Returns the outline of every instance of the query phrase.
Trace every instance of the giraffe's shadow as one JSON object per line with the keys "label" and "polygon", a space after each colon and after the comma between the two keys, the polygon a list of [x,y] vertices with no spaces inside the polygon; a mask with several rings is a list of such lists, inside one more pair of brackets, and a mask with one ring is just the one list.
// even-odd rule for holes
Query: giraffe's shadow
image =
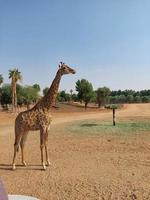
{"label": "giraffe's shadow", "polygon": [[[16,165],[16,170],[14,171],[19,170],[36,170],[41,171],[39,170],[44,171],[41,165],[29,165],[25,166],[21,165],[17,164],[19,165]],[[13,171],[12,169],[12,165],[10,164],[1,164],[0,162],[0,170]]]}

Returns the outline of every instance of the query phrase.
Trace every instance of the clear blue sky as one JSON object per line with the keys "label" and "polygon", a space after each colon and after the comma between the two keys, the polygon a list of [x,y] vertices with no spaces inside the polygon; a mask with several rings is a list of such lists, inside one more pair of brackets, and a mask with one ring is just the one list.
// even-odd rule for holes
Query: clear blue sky
{"label": "clear blue sky", "polygon": [[63,77],[61,82],[60,89],[64,89],[68,91],[75,86],[75,82],[79,79],[84,78],[89,80],[93,84],[94,88],[105,86],[109,87],[114,90],[121,89],[133,89],[138,90],[150,88],[150,0],[12,0],[0,0],[0,74],[3,74],[5,82],[9,82],[8,77],[8,70],[16,67],[22,72],[23,78],[23,84],[31,84],[38,83],[43,88],[50,85],[56,73],[59,61],[63,61],[67,64],[74,67],[77,71],[76,75]]}

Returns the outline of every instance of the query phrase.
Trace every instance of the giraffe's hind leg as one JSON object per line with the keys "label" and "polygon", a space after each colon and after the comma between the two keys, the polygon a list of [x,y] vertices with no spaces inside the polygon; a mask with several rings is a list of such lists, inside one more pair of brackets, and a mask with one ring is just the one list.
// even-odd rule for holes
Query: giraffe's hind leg
{"label": "giraffe's hind leg", "polygon": [[18,147],[14,144],[14,153],[12,165],[12,170],[15,170],[16,168],[15,161],[17,150]]}
{"label": "giraffe's hind leg", "polygon": [[46,157],[47,166],[50,166],[51,164],[51,162],[49,160],[48,147],[47,143],[48,145],[48,128],[46,131],[44,143],[45,147],[45,151]]}
{"label": "giraffe's hind leg", "polygon": [[21,151],[21,155],[22,163],[25,167],[26,165],[26,163],[24,159],[24,148],[27,136],[28,132],[24,132],[21,139],[20,143]]}
{"label": "giraffe's hind leg", "polygon": [[17,135],[15,139],[14,150],[13,160],[12,165],[12,169],[15,170],[16,168],[15,161],[17,152],[19,151],[19,146],[22,135],[23,134],[18,134],[20,135]]}

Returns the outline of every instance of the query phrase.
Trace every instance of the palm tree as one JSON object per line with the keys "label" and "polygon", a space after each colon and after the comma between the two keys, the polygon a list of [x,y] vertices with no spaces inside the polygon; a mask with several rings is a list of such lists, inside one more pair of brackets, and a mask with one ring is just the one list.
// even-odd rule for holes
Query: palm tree
{"label": "palm tree", "polygon": [[74,90],[70,89],[71,99],[72,102],[72,97],[73,91]]}
{"label": "palm tree", "polygon": [[12,94],[12,105],[13,111],[15,111],[17,106],[17,98],[16,89],[16,85],[18,80],[22,80],[21,72],[17,71],[19,70],[14,68],[13,70],[9,70],[9,77],[11,80]]}
{"label": "palm tree", "polygon": [[0,74],[0,86],[2,84],[4,80],[2,74]]}
{"label": "palm tree", "polygon": [[[2,74],[0,74],[0,85],[1,87],[1,84],[2,84],[4,80]],[[0,108],[1,106],[1,98],[2,92],[1,88],[0,89]]]}

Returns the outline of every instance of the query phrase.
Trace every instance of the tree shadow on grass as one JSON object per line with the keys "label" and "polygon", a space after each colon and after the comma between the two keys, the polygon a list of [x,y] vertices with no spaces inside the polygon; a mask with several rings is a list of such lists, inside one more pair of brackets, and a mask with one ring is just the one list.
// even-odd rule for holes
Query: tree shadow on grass
{"label": "tree shadow on grass", "polygon": [[102,123],[101,124],[95,123],[86,123],[79,126],[84,127],[96,127],[96,126],[101,128],[106,127],[112,127],[113,125],[112,124],[108,124]]}
{"label": "tree shadow on grass", "polygon": [[88,123],[84,124],[81,124],[81,127],[89,127],[98,126],[98,124],[92,123],[88,124]]}
{"label": "tree shadow on grass", "polygon": [[98,126],[98,124],[92,123],[87,124],[89,123],[84,123],[86,124],[82,124],[81,127],[91,127]]}

